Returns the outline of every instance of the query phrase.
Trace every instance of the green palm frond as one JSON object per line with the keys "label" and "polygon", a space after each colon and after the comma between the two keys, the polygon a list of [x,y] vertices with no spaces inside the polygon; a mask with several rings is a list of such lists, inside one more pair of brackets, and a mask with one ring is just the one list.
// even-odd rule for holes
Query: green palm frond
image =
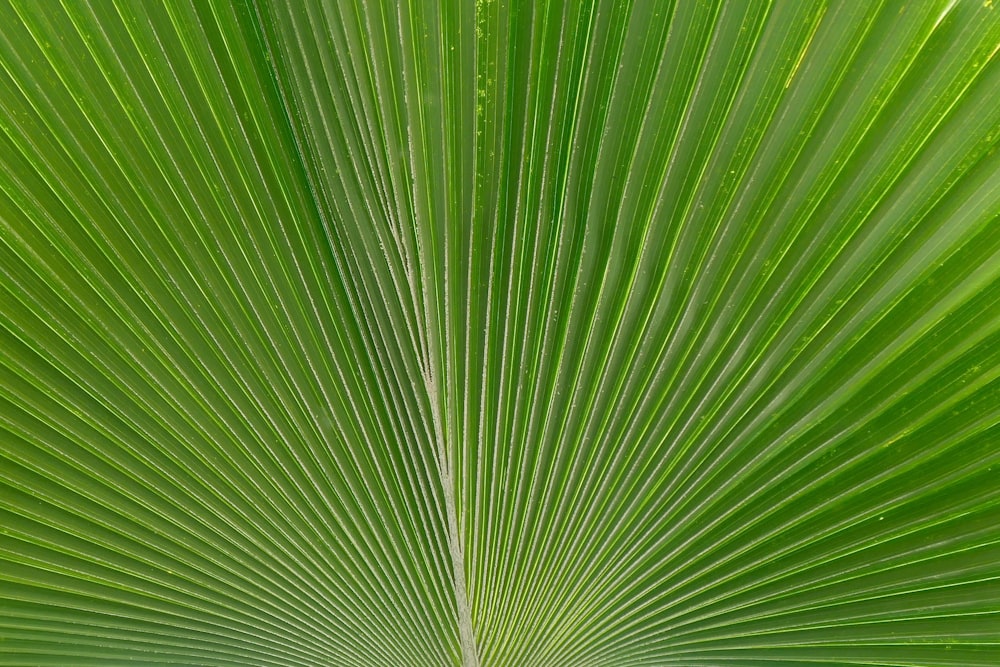
{"label": "green palm frond", "polygon": [[385,0],[0,0],[0,665],[155,665],[573,667],[828,665],[993,666],[1000,664],[1000,12],[991,1]]}

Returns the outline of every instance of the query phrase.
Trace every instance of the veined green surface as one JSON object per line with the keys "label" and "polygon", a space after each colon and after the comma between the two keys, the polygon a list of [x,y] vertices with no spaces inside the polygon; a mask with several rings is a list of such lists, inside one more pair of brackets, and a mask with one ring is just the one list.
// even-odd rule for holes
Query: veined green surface
{"label": "veined green surface", "polygon": [[432,1],[0,0],[0,665],[251,665],[563,667],[1000,664],[1000,5],[978,1],[436,0]]}

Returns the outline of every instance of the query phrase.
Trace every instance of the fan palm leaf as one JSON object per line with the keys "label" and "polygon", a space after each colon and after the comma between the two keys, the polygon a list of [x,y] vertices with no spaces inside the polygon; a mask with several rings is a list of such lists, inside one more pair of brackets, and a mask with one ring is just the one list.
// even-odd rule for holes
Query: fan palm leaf
{"label": "fan palm leaf", "polygon": [[0,665],[543,666],[1000,665],[1000,12],[991,1],[661,0],[369,2],[2,0],[0,40]]}

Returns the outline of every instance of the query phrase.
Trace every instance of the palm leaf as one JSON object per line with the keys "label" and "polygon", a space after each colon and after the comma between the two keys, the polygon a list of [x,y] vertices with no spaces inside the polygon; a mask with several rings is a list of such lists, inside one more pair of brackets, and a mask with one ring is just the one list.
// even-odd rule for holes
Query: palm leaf
{"label": "palm leaf", "polygon": [[0,632],[0,665],[504,665],[554,667],[669,665],[997,665],[1000,648],[1000,14],[986,2],[700,2],[675,0],[359,2],[5,0],[0,7]]}

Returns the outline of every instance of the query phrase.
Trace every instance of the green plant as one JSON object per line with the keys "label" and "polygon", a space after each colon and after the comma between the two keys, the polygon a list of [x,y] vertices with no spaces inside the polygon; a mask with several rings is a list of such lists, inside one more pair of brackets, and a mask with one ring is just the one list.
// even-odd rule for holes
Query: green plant
{"label": "green plant", "polygon": [[0,16],[0,665],[428,665],[576,667],[810,665],[1000,665],[1000,202],[1000,12],[986,2],[609,0],[245,1],[3,0]]}

